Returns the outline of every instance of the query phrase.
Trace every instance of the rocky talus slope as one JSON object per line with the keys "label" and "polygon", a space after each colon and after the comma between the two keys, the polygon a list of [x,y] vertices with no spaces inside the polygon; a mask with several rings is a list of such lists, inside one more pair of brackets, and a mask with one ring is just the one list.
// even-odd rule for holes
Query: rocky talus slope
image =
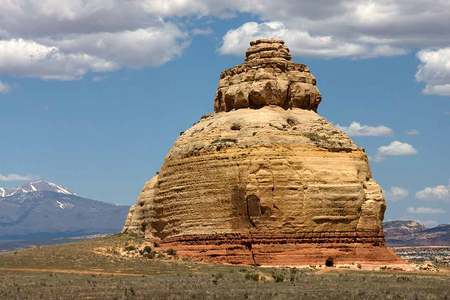
{"label": "rocky talus slope", "polygon": [[402,263],[384,244],[382,222],[386,206],[381,189],[372,177],[365,152],[357,147],[348,136],[315,112],[321,99],[314,78],[305,66],[292,63],[289,51],[280,40],[259,40],[251,43],[245,63],[222,73],[215,101],[215,113],[205,116],[181,135],[167,155],[159,173],[146,184],[137,203],[131,209],[123,231],[133,233],[155,241],[162,247],[176,249],[179,255],[219,263],[278,265],[324,264],[328,258],[337,263],[357,262],[375,264]]}

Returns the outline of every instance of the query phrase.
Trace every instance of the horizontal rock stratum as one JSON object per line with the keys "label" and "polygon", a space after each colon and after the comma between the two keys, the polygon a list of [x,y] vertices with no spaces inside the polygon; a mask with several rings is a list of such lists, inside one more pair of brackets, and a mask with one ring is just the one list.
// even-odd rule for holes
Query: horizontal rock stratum
{"label": "horizontal rock stratum", "polygon": [[292,63],[288,48],[279,40],[264,39],[252,42],[246,56],[246,62],[222,73],[215,101],[215,113],[205,116],[180,136],[168,153],[158,174],[145,184],[137,203],[131,208],[123,231],[136,234],[157,242],[163,248],[177,250],[178,255],[204,261],[238,264],[283,265],[325,264],[326,260],[337,263],[394,264],[403,262],[385,247],[382,223],[386,206],[381,187],[373,180],[365,151],[355,145],[347,135],[316,113],[321,98],[314,79],[307,66]]}
{"label": "horizontal rock stratum", "polygon": [[215,112],[226,111],[242,108],[261,108],[268,105],[276,105],[285,108],[297,108],[308,109],[316,111],[321,100],[321,96],[316,84],[316,79],[310,72],[308,66],[301,64],[292,63],[289,50],[284,44],[284,42],[279,40],[269,40],[265,39],[251,42],[251,46],[246,53],[246,63],[226,70],[221,73],[219,85],[214,102],[214,108]]}

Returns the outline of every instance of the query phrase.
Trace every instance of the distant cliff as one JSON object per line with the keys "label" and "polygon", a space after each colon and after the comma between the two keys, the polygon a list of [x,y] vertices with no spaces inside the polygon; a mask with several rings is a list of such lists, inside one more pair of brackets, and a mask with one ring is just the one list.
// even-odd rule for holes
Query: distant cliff
{"label": "distant cliff", "polygon": [[391,246],[450,246],[450,224],[444,224],[431,228],[427,228],[422,224],[415,221],[390,221],[384,223],[384,230],[386,242]]}

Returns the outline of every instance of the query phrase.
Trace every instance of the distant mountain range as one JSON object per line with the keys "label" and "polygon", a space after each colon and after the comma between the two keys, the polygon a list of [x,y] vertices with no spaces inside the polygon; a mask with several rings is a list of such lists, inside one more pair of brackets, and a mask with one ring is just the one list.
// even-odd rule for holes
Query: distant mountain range
{"label": "distant mountain range", "polygon": [[35,181],[14,189],[0,188],[0,249],[10,247],[18,241],[26,245],[29,240],[31,244],[45,242],[51,239],[55,239],[96,234],[104,234],[120,232],[128,211],[129,206],[121,206],[84,198],[77,195],[61,185],[45,181]]}
{"label": "distant mountain range", "polygon": [[38,181],[30,182],[26,184],[16,188],[6,188],[0,187],[0,198],[3,198],[20,194],[37,192],[42,191],[54,192],[63,194],[72,195],[76,195],[67,189],[61,186],[51,182],[40,180]]}
{"label": "distant mountain range", "polygon": [[389,221],[384,223],[384,231],[387,244],[391,246],[450,246],[450,224],[442,224],[432,228],[427,228],[422,224],[415,221]]}

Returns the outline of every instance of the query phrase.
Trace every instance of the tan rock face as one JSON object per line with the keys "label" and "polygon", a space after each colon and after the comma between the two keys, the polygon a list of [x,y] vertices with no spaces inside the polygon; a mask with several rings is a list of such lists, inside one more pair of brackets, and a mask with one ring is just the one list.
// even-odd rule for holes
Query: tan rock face
{"label": "tan rock face", "polygon": [[293,63],[288,49],[284,44],[284,42],[279,40],[266,39],[252,42],[250,47],[246,53],[246,60],[244,64],[223,71],[220,77],[219,86],[214,103],[214,108],[215,112],[226,111],[242,108],[260,108],[267,105],[276,105],[285,108],[301,108],[316,111],[321,99],[320,93],[316,86],[316,79],[310,72],[306,65]]}
{"label": "tan rock face", "polygon": [[138,201],[135,205],[131,206],[130,210],[125,223],[123,231],[125,233],[131,233],[148,238],[154,240],[159,239],[152,235],[152,225],[155,221],[155,212],[153,202],[154,193],[156,184],[157,184],[158,176],[155,176],[145,184],[144,188],[140,194]]}
{"label": "tan rock face", "polygon": [[[385,248],[382,224],[385,208],[385,201],[379,185],[373,180],[364,151],[356,146],[347,135],[320,116],[310,107],[286,109],[279,93],[271,89],[258,109],[237,107],[234,100],[233,109],[223,111],[216,97],[216,113],[203,118],[180,136],[167,155],[158,175],[146,183],[137,203],[132,208],[123,231],[142,235],[153,240],[159,240],[162,247],[177,249],[179,255],[192,257],[196,259],[226,263],[253,263],[271,265],[288,265],[322,263],[329,257],[341,262],[398,262],[397,257]],[[289,52],[281,41],[264,40],[252,43],[247,55],[247,62],[260,59],[279,60],[290,60]],[[247,88],[240,86],[249,95],[260,82],[250,80],[243,83]],[[220,88],[225,94],[233,90],[233,84],[224,89],[221,82]],[[286,74],[275,75],[275,81],[283,81]]]}

